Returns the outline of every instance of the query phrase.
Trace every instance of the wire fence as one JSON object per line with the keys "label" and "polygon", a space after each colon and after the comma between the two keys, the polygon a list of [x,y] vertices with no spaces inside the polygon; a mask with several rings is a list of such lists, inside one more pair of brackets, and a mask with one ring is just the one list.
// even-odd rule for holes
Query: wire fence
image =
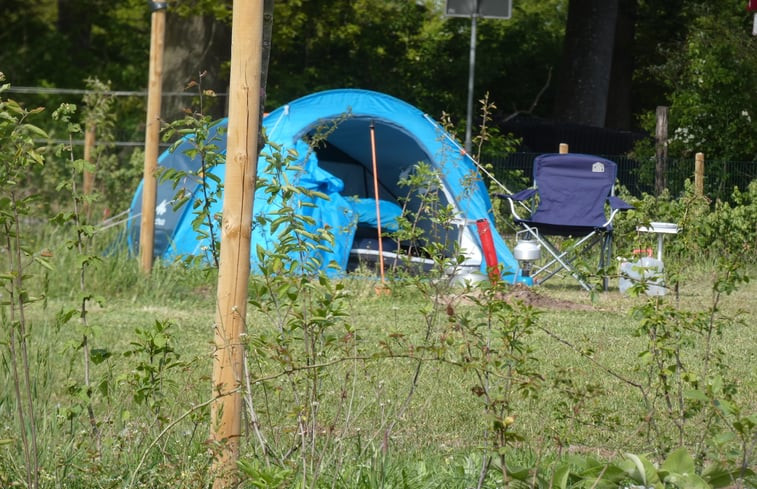
{"label": "wire fence", "polygon": [[[712,159],[705,162],[704,190],[706,194],[714,199],[729,200],[734,187],[745,189],[757,176],[757,161],[737,162]],[[147,91],[108,91],[99,93],[130,101],[120,108],[130,113],[121,119],[137,118],[137,123],[118,125],[114,135],[116,140],[108,143],[120,149],[119,160],[128,161],[132,151],[144,146],[144,142],[136,140],[143,136],[144,103]],[[519,152],[504,156],[489,156],[484,163],[492,163],[494,176],[514,191],[532,185],[533,160],[541,153],[533,152]],[[654,187],[655,161],[638,161],[624,155],[596,154],[616,162],[618,166],[618,180],[632,195],[640,197],[643,193],[654,194]],[[686,160],[669,159],[665,185],[671,195],[678,195],[684,190],[685,180],[694,180],[694,159]],[[68,102],[79,103],[82,95],[96,93],[92,90],[11,86],[6,91],[24,96],[45,97],[57,96]],[[187,92],[164,92],[162,97],[192,97],[197,95]],[[542,125],[535,129],[537,133],[543,134],[557,129]],[[591,141],[603,140],[592,132]],[[72,142],[76,146],[83,146],[83,139]],[[573,140],[578,129],[572,128]],[[164,142],[160,145],[164,149],[168,144]],[[568,129],[562,128],[563,133]]]}
{"label": "wire fence", "polygon": [[[728,200],[735,186],[743,191],[757,176],[757,161],[739,162],[717,160],[705,160],[704,193],[713,199]],[[654,177],[655,161],[641,162],[624,155],[598,155],[618,163],[618,181],[634,196],[641,197],[644,193],[653,195],[655,186]],[[514,191],[532,185],[533,161],[540,153],[531,153],[519,152],[503,157],[490,157],[487,162],[492,164],[494,176]],[[666,187],[672,196],[677,196],[683,192],[686,179],[694,181],[694,158],[684,160],[676,159],[668,159],[667,183]]]}

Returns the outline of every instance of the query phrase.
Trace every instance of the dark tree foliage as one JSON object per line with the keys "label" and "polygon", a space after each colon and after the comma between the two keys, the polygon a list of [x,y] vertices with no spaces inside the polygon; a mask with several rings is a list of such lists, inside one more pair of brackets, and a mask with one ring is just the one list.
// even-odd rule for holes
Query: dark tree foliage
{"label": "dark tree foliage", "polygon": [[[465,117],[470,46],[470,19],[444,18],[440,2],[399,0],[335,2],[326,3],[315,0],[276,0],[273,49],[269,85],[269,100],[283,103],[296,97],[326,88],[355,87],[378,90],[397,96],[416,105],[435,117],[446,111],[459,120]],[[515,3],[513,17],[509,20],[481,19],[478,28],[475,97],[480,100],[488,91],[499,108],[501,118],[513,112],[522,111],[547,115],[552,106],[543,102],[532,108],[533,103],[544,86],[548,89],[540,101],[549,101],[553,90],[550,80],[561,46],[565,12],[562,1]]]}
{"label": "dark tree foliage", "polygon": [[[709,160],[708,169],[730,172],[721,160],[740,161],[757,161],[757,119],[754,114],[757,102],[757,39],[750,35],[752,17],[744,8],[746,4],[740,0],[700,0],[681,3],[680,9],[663,10],[654,2],[641,2],[640,11],[650,22],[639,22],[641,32],[652,38],[660,33],[647,31],[649,24],[664,29],[663,17],[669,16],[670,34],[648,49],[648,61],[637,70],[637,77],[642,82],[639,86],[650,90],[644,99],[651,105],[639,111],[641,123],[647,130],[653,130],[655,124],[653,104],[670,106],[668,153],[671,158],[683,158],[690,160],[696,152],[704,152]],[[636,152],[643,158],[651,153],[651,148],[639,147]]]}
{"label": "dark tree foliage", "polygon": [[[4,0],[2,11],[2,26],[0,33],[0,68],[6,74],[6,79],[18,85],[42,83],[49,77],[69,71],[67,57],[61,56],[67,50],[58,50],[55,46],[61,46],[65,41],[64,36],[59,34],[56,24],[57,20],[54,7],[24,0]],[[55,83],[59,80],[49,80],[50,83]]]}
{"label": "dark tree foliage", "polygon": [[352,1],[326,2],[315,0],[277,1],[275,5],[273,39],[268,94],[270,105],[278,105],[300,96],[319,90],[342,87],[356,87],[383,91],[395,95],[406,95],[413,92],[413,79],[418,71],[409,58],[418,50],[427,11],[423,5],[401,0],[390,0],[379,2]]}
{"label": "dark tree foliage", "polygon": [[15,85],[32,85],[80,88],[88,76],[111,81],[115,89],[127,90],[145,86],[147,77],[145,66],[149,48],[149,12],[143,0],[68,0],[31,2],[15,0],[5,0],[3,10],[3,27],[0,31],[0,65],[9,81]]}
{"label": "dark tree foliage", "polygon": [[[496,106],[495,121],[503,122],[517,114],[630,130],[649,129],[648,115],[659,105],[672,105],[671,122],[702,126],[693,107],[699,103],[722,122],[752,108],[749,92],[755,68],[754,56],[738,46],[753,45],[744,0],[612,0],[515,0],[510,20],[481,19],[478,24],[475,100],[488,96]],[[275,0],[266,108],[270,110],[293,99],[318,90],[343,87],[372,89],[395,95],[437,118],[446,111],[459,125],[465,116],[471,20],[443,16],[443,0]],[[106,81],[115,90],[145,90],[149,57],[150,12],[145,0],[4,0],[0,33],[0,68],[13,85],[82,88],[87,77]],[[171,0],[164,91],[177,91],[204,72],[206,87],[223,92],[228,78],[228,40],[231,0]],[[141,140],[144,101],[133,98],[118,101],[118,140]],[[705,59],[721,68],[708,72],[714,89],[705,90],[696,84],[697,63]],[[24,103],[54,107],[64,97],[22,95]],[[716,146],[750,150],[749,143]],[[742,125],[734,125],[728,134],[738,134]],[[752,127],[745,115],[738,123]],[[735,72],[733,79],[720,75]]]}

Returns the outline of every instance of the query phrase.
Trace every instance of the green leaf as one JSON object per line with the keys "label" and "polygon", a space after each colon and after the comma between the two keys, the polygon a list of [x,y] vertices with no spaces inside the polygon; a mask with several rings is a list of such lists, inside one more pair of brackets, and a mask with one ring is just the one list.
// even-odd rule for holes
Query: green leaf
{"label": "green leaf", "polygon": [[682,489],[712,489],[712,486],[695,473],[687,473],[685,474],[671,474],[663,480],[664,482],[672,484]]}
{"label": "green leaf", "polygon": [[656,486],[660,484],[660,479],[657,471],[653,464],[644,457],[629,453],[624,454],[630,462],[630,464],[620,464],[621,468],[625,471],[627,475],[636,481],[641,483],[645,486]]}
{"label": "green leaf", "polygon": [[753,471],[747,469],[743,475],[740,467],[733,470],[728,470],[716,463],[705,468],[702,474],[702,478],[714,489],[725,488],[733,485],[738,478],[753,475]]}
{"label": "green leaf", "polygon": [[726,432],[722,432],[712,437],[712,443],[718,446],[722,446],[734,440],[736,436],[732,431],[728,431]]}
{"label": "green leaf", "polygon": [[706,394],[702,391],[697,389],[698,390],[688,390],[684,392],[684,395],[687,399],[700,401],[708,403],[709,399]]}
{"label": "green leaf", "polygon": [[154,336],[153,341],[154,345],[158,348],[162,348],[166,346],[168,340],[166,336],[160,333],[159,333]]}
{"label": "green leaf", "polygon": [[566,464],[559,466],[555,471],[552,478],[552,487],[556,489],[567,489],[567,485],[570,474],[570,467]]}
{"label": "green leaf", "polygon": [[716,407],[722,411],[724,415],[728,416],[734,414],[734,408],[732,404],[728,401],[724,400],[715,400],[714,403]]}
{"label": "green leaf", "polygon": [[54,270],[53,266],[49,263],[49,261],[42,258],[38,256],[36,256],[32,259],[37,263],[47,270],[52,271]]}
{"label": "green leaf", "polygon": [[627,452],[626,456],[631,463],[630,466],[623,467],[629,477],[636,481],[646,485],[646,474],[644,469],[644,465],[639,457],[634,454],[628,453]]}
{"label": "green leaf", "polygon": [[90,358],[92,362],[96,365],[100,364],[112,356],[112,354],[109,350],[105,349],[92,349],[90,352]]}
{"label": "green leaf", "polygon": [[663,463],[661,469],[670,473],[680,474],[695,473],[695,464],[693,459],[684,447],[681,447],[671,452]]}

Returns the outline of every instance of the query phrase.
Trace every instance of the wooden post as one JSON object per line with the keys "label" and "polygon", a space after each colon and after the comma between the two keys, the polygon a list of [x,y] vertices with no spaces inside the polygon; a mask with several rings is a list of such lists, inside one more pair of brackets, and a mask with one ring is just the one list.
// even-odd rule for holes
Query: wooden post
{"label": "wooden post", "polygon": [[[87,123],[85,128],[84,151],[84,160],[93,165],[93,156],[95,143],[96,131],[94,124],[90,122]],[[93,193],[95,176],[95,172],[93,171],[85,170],[83,174],[83,194],[87,196]],[[83,212],[89,222],[90,218],[91,208],[89,201],[85,199],[83,206]]]}
{"label": "wooden post", "polygon": [[226,170],[223,203],[220,253],[213,363],[213,394],[217,397],[211,406],[211,439],[216,445],[217,451],[213,461],[214,489],[236,487],[241,430],[243,365],[245,359],[242,339],[245,327],[248,284],[250,271],[250,246],[253,205],[257,167],[257,142],[260,104],[263,19],[263,0],[235,0],[233,4],[231,47],[230,95],[227,142]]}
{"label": "wooden post", "polygon": [[[84,160],[90,163],[93,163],[93,153],[95,142],[96,130],[94,124],[88,122],[85,129],[84,150]],[[94,173],[89,171],[85,171],[83,177],[83,193],[87,195],[92,193],[94,185]]]}
{"label": "wooden post", "polygon": [[152,9],[147,109],[145,136],[145,153],[142,194],[142,211],[140,231],[140,259],[142,272],[151,273],[153,262],[155,213],[157,190],[157,179],[156,175],[159,144],[163,59],[165,31],[166,2],[150,1],[150,8]]}
{"label": "wooden post", "polygon": [[668,107],[664,106],[658,106],[656,110],[656,131],[655,135],[656,149],[655,184],[655,195],[660,195],[667,186],[667,152],[668,130]]}
{"label": "wooden post", "polygon": [[705,164],[704,153],[698,152],[695,156],[695,170],[694,175],[695,189],[695,193],[698,197],[704,195],[704,171]]}
{"label": "wooden post", "polygon": [[567,143],[560,143],[559,148],[559,153],[562,154],[568,154],[569,152],[569,147]]}

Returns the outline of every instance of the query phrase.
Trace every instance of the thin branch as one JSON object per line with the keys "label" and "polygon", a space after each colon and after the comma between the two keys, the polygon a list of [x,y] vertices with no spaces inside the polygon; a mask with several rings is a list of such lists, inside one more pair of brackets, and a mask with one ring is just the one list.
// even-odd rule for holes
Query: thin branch
{"label": "thin branch", "polygon": [[578,353],[583,357],[587,359],[592,363],[607,373],[619,380],[638,389],[643,393],[645,392],[642,385],[624,377],[616,372],[597,361],[589,355],[583,352],[573,344],[555,334],[551,331],[541,326],[536,327],[557,341],[567,346]]}
{"label": "thin branch", "polygon": [[528,110],[518,110],[516,107],[514,112],[505,118],[503,122],[507,122],[522,114],[532,114],[539,102],[541,98],[551,84],[552,72],[552,67],[549,67],[548,71],[547,78],[544,84],[537,94]]}

